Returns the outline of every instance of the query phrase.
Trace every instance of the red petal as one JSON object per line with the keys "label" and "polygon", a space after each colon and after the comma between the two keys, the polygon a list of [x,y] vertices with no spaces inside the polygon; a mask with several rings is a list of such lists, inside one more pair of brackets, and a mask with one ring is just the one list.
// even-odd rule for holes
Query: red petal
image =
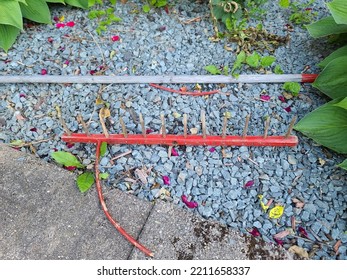
{"label": "red petal", "polygon": [[146,129],[146,134],[149,134],[153,132],[153,130],[151,129]]}
{"label": "red petal", "polygon": [[97,72],[95,70],[90,70],[90,75],[93,75]]}
{"label": "red petal", "polygon": [[41,71],[41,75],[46,75],[47,74],[47,70],[46,69],[42,69]]}
{"label": "red petal", "polygon": [[167,176],[162,176],[163,181],[165,185],[170,185],[170,178]]}
{"label": "red petal", "polygon": [[37,128],[33,127],[35,128],[31,128],[30,131],[35,132],[37,132]]}
{"label": "red petal", "polygon": [[74,27],[75,23],[72,21],[69,22],[68,23],[67,21],[66,26],[70,27]]}
{"label": "red petal", "polygon": [[284,241],[283,240],[274,238],[274,240],[278,245],[283,246],[284,245]]}
{"label": "red petal", "polygon": [[64,63],[65,65],[69,65],[69,60],[66,60]]}
{"label": "red petal", "polygon": [[72,171],[76,169],[76,166],[65,166],[64,168],[67,170]]}
{"label": "red petal", "polygon": [[54,39],[53,41],[53,38],[50,37],[47,39],[49,43],[53,43]]}
{"label": "red petal", "polygon": [[172,156],[179,156],[179,154],[175,148],[172,148],[171,153]]}
{"label": "red petal", "polygon": [[26,96],[26,94],[22,93],[20,93],[19,97],[20,97],[23,98],[21,97],[25,98]]}
{"label": "red petal", "polygon": [[119,41],[120,39],[120,37],[116,35],[117,36],[113,36],[112,35],[111,40],[115,42],[115,41]]}
{"label": "red petal", "polygon": [[54,16],[53,19],[54,21],[59,22],[59,17],[58,16]]}
{"label": "red petal", "polygon": [[67,148],[72,148],[74,145],[74,143],[67,143],[66,147],[67,145]]}
{"label": "red petal", "polygon": [[256,227],[252,227],[254,228],[250,231],[248,232],[255,237],[260,236],[261,236],[260,232],[259,231]]}
{"label": "red petal", "polygon": [[283,109],[285,110],[285,111],[289,113],[290,111],[291,113],[291,107],[289,106]]}
{"label": "red petal", "polygon": [[280,96],[278,97],[281,102],[286,102],[286,100],[284,96]]}
{"label": "red petal", "polygon": [[310,239],[309,238],[308,235],[306,231],[303,227],[298,227],[298,230],[300,234],[306,238]]}
{"label": "red petal", "polygon": [[61,28],[65,27],[65,24],[63,23],[59,23],[61,22],[57,23],[56,22],[56,26],[55,24],[56,28],[60,29],[58,28]]}
{"label": "red petal", "polygon": [[213,147],[209,149],[209,153],[210,151],[211,153],[216,151],[217,150]]}
{"label": "red petal", "polygon": [[246,183],[244,186],[244,188],[249,188],[253,186],[254,185],[254,181],[252,180],[251,180],[247,182]]}

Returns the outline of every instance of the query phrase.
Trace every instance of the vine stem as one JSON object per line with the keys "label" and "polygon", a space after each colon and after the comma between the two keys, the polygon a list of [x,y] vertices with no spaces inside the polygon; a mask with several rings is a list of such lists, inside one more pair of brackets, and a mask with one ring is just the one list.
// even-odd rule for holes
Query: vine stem
{"label": "vine stem", "polygon": [[177,90],[162,86],[152,83],[149,84],[149,85],[156,88],[166,91],[174,93],[177,93],[183,95],[201,96],[215,94],[219,92],[219,90],[215,90],[206,92],[197,92],[199,91],[193,92],[187,92],[179,90]]}
{"label": "vine stem", "polygon": [[102,191],[102,188],[101,183],[99,179],[99,165],[100,153],[101,141],[97,142],[96,150],[95,171],[95,175],[96,187],[98,195],[98,197],[105,215],[111,223],[117,230],[119,233],[123,235],[126,239],[127,240],[141,251],[148,256],[152,257],[154,256],[152,252],[134,239],[134,238],[123,229],[117,221],[113,219],[113,218],[110,214],[106,205]]}

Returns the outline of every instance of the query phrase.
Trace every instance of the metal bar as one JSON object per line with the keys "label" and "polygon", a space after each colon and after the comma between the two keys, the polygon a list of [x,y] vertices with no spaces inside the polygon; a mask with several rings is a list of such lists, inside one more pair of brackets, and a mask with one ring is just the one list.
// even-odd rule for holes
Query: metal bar
{"label": "metal bar", "polygon": [[66,134],[62,135],[62,140],[66,142],[81,143],[91,143],[106,142],[110,144],[119,144],[142,145],[166,145],[170,146],[175,145],[200,146],[278,146],[276,147],[288,146],[292,147],[298,145],[298,138],[295,136],[269,136],[265,138],[262,136],[225,136],[225,139],[221,136],[214,136],[206,135],[205,139],[200,135],[178,135],[167,134],[165,138],[160,134],[150,134],[145,137],[141,134],[128,134],[126,139],[123,134],[110,134],[108,138],[101,134],[91,134],[91,135],[76,133],[72,133],[70,136]]}
{"label": "metal bar", "polygon": [[51,83],[68,84],[72,83],[91,84],[140,84],[147,84],[152,83],[156,84],[169,83],[176,83],[180,84],[191,83],[206,83],[210,84],[229,83],[276,83],[293,82],[312,83],[318,75],[314,74],[255,74],[253,75],[240,75],[237,79],[231,76],[217,75],[169,75],[147,76],[98,76],[88,75],[84,76],[64,75],[31,75],[5,76],[7,75],[0,76],[0,84],[17,83]]}

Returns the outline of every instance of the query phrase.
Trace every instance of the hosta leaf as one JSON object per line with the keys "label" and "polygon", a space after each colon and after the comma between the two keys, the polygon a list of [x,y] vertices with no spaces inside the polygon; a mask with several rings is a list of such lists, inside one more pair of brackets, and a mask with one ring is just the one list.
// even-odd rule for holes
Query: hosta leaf
{"label": "hosta leaf", "polygon": [[13,44],[15,42],[16,38],[20,32],[20,29],[16,27],[10,25],[6,25],[0,24],[0,48],[2,48],[7,52],[8,50]]}
{"label": "hosta leaf", "polygon": [[329,9],[337,24],[347,24],[347,1],[345,0],[335,0],[326,4]]}
{"label": "hosta leaf", "polygon": [[65,3],[75,7],[84,8],[82,9],[87,9],[89,5],[88,0],[65,0]]}
{"label": "hosta leaf", "polygon": [[347,97],[347,56],[342,56],[344,57],[337,58],[331,61],[323,70],[316,79],[312,85],[317,88],[328,96],[333,99],[341,97]]}
{"label": "hosta leaf", "polygon": [[318,143],[340,153],[347,153],[347,110],[344,109],[335,105],[342,101],[342,98],[338,98],[320,107],[308,114],[295,125],[294,129],[301,132],[308,137],[311,138]]}
{"label": "hosta leaf", "polygon": [[347,56],[347,45],[338,49],[332,53],[317,65],[319,65],[319,67],[323,68],[327,66],[327,64],[331,62],[333,60],[337,58],[339,58],[343,56]]}
{"label": "hosta leaf", "polygon": [[52,3],[58,3],[65,4],[65,1],[63,0],[45,0],[45,2]]}
{"label": "hosta leaf", "polygon": [[332,16],[329,16],[306,26],[307,29],[311,36],[315,38],[336,34],[347,33],[347,24],[337,24]]}
{"label": "hosta leaf", "polygon": [[38,23],[44,23],[48,24],[51,23],[50,11],[48,6],[45,0],[26,0],[27,5],[20,3],[20,7],[22,12],[23,17]]}
{"label": "hosta leaf", "polygon": [[94,178],[94,174],[90,172],[87,172],[82,174],[77,177],[77,185],[80,191],[83,193],[89,190],[94,183],[95,182]]}
{"label": "hosta leaf", "polygon": [[343,99],[339,102],[334,105],[335,106],[341,107],[342,108],[346,110],[347,110],[347,97]]}
{"label": "hosta leaf", "polygon": [[338,165],[339,167],[344,169],[347,170],[347,159],[342,162],[342,163]]}
{"label": "hosta leaf", "polygon": [[53,152],[51,155],[54,160],[60,164],[64,165],[65,166],[75,166],[81,168],[85,167],[83,166],[75,156],[68,152],[62,151],[56,151],[58,152]]}
{"label": "hosta leaf", "polygon": [[20,8],[20,4],[16,1],[6,0],[2,0],[0,3],[0,24],[9,25],[13,26],[19,29],[23,29],[22,13]]}

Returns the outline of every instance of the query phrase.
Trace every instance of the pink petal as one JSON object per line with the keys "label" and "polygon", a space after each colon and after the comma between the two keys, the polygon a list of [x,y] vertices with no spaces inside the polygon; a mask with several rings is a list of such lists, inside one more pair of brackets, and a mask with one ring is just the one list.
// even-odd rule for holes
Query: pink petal
{"label": "pink petal", "polygon": [[53,41],[53,38],[50,37],[46,40],[50,43],[53,43],[54,39]]}
{"label": "pink petal", "polygon": [[188,201],[186,196],[184,195],[182,195],[181,198],[184,203],[185,203],[188,208],[194,208],[198,207],[198,203],[194,201]]}
{"label": "pink petal", "polygon": [[306,231],[303,227],[298,227],[298,230],[300,234],[306,238],[310,239],[309,238],[308,235]]}
{"label": "pink petal", "polygon": [[209,150],[210,153],[211,151],[211,153],[216,151],[217,150],[213,147],[212,146]]}
{"label": "pink petal", "polygon": [[120,37],[116,35],[117,36],[112,36],[111,39],[113,42],[121,40],[120,39]]}
{"label": "pink petal", "polygon": [[66,26],[70,27],[74,27],[75,23],[72,21],[69,22],[68,23],[67,21]]}
{"label": "pink petal", "polygon": [[261,235],[259,231],[256,227],[252,227],[254,228],[250,231],[248,232],[255,237],[261,236]]}
{"label": "pink petal", "polygon": [[283,246],[284,245],[284,241],[280,239],[274,238],[274,240],[278,245]]}
{"label": "pink petal", "polygon": [[46,75],[47,74],[47,70],[46,69],[42,69],[41,71],[41,75]]}
{"label": "pink petal", "polygon": [[179,154],[175,148],[172,148],[171,153],[172,156],[179,156]]}
{"label": "pink petal", "polygon": [[55,27],[56,25],[56,29],[57,27],[59,29],[65,27],[65,24],[63,23],[58,22],[60,23],[56,23]]}
{"label": "pink petal", "polygon": [[247,184],[244,185],[244,189],[245,187],[246,189],[252,187],[254,185],[254,181],[252,180],[251,180],[245,183]]}
{"label": "pink petal", "polygon": [[64,63],[65,65],[69,65],[69,60],[66,60]]}
{"label": "pink petal", "polygon": [[262,101],[268,101],[272,98],[268,95],[261,95],[260,98]]}
{"label": "pink petal", "polygon": [[283,109],[285,110],[285,111],[289,113],[290,111],[291,113],[291,107],[289,106]]}
{"label": "pink petal", "polygon": [[146,134],[149,134],[153,132],[153,130],[151,129],[146,129]]}
{"label": "pink petal", "polygon": [[72,171],[76,169],[76,166],[65,166],[64,168],[67,170]]}
{"label": "pink petal", "polygon": [[286,102],[286,100],[284,96],[280,96],[278,97],[281,102]]}
{"label": "pink petal", "polygon": [[167,176],[162,176],[163,181],[165,185],[170,185],[170,178]]}

